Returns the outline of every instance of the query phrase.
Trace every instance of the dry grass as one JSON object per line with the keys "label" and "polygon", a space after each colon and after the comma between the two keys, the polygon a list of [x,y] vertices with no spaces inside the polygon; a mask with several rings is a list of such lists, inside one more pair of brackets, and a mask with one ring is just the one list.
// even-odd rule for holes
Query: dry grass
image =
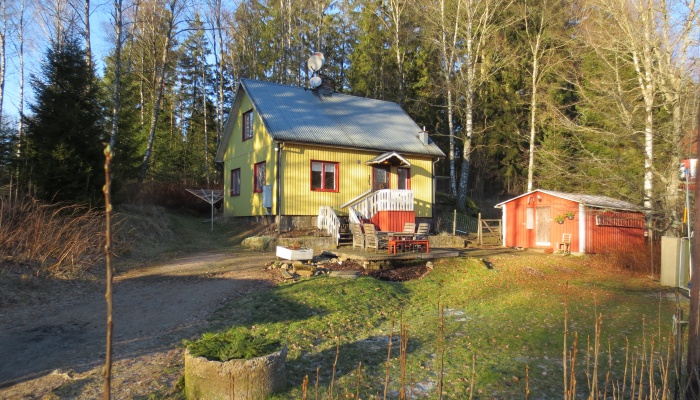
{"label": "dry grass", "polygon": [[104,211],[91,209],[84,206],[71,204],[46,204],[29,196],[12,203],[0,197],[0,253],[13,262],[40,266],[41,271],[53,276],[74,276],[93,266],[103,258],[104,232]]}
{"label": "dry grass", "polygon": [[603,254],[598,255],[594,261],[607,268],[612,268],[623,271],[646,274],[652,273],[658,276],[660,269],[660,242],[654,244],[653,249],[651,249],[647,246],[625,249],[611,248]]}

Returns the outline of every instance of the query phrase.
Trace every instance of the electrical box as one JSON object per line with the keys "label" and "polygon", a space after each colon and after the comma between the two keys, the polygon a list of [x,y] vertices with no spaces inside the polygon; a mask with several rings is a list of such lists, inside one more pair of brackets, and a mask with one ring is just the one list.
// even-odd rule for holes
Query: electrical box
{"label": "electrical box", "polygon": [[664,286],[687,288],[689,277],[689,238],[667,237],[663,236],[661,242],[661,261],[660,284]]}
{"label": "electrical box", "polygon": [[269,209],[273,208],[272,207],[272,186],[270,185],[264,185],[263,188],[263,207]]}

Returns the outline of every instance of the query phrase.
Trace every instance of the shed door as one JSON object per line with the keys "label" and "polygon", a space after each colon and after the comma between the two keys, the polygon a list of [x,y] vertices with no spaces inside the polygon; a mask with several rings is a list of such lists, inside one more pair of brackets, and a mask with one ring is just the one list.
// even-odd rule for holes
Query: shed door
{"label": "shed door", "polygon": [[551,230],[550,226],[551,222],[550,215],[550,207],[536,207],[536,246],[551,246],[550,237]]}

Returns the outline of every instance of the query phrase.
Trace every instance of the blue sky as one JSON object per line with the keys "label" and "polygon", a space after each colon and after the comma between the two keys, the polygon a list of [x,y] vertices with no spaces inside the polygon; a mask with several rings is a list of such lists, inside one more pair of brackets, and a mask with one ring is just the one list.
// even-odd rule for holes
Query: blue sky
{"label": "blue sky", "polygon": [[[24,76],[25,80],[24,87],[24,111],[28,112],[28,104],[33,101],[33,96],[30,83],[31,74],[37,75],[41,73],[41,64],[47,48],[49,41],[37,22],[39,17],[31,16],[28,10],[25,16],[25,30],[24,59],[25,67]],[[3,99],[3,114],[16,123],[19,115],[19,89],[20,85],[19,60],[18,51],[15,44],[17,40],[14,33],[8,33],[6,49],[6,64],[5,87]],[[112,30],[109,18],[111,2],[100,1],[91,3],[92,10],[91,15],[91,45],[98,75],[102,75],[104,65],[102,61],[105,55],[110,49],[108,42],[108,33]]]}

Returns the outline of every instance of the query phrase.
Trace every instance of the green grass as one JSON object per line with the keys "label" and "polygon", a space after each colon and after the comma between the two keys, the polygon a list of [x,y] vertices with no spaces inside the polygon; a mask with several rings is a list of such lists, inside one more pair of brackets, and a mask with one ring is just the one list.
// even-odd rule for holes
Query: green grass
{"label": "green grass", "polygon": [[[621,380],[624,366],[626,337],[639,353],[655,337],[656,348],[666,345],[675,305],[657,284],[647,278],[611,269],[595,257],[582,258],[547,255],[493,256],[491,269],[477,259],[460,258],[435,261],[435,270],[421,280],[403,283],[388,283],[369,278],[353,280],[319,277],[281,286],[227,304],[214,314],[212,323],[223,330],[231,326],[253,327],[279,339],[288,346],[288,389],[275,399],[301,399],[301,381],[308,374],[312,394],[318,366],[320,370],[320,393],[328,393],[338,340],[339,352],[335,389],[337,394],[355,393],[357,364],[363,363],[361,398],[382,397],[386,356],[392,323],[396,333],[401,319],[408,327],[407,382],[436,385],[440,360],[436,349],[439,342],[439,304],[445,307],[444,328],[445,346],[444,369],[444,398],[462,399],[468,396],[472,374],[472,356],[476,364],[474,387],[475,398],[525,398],[526,370],[529,366],[529,385],[533,398],[559,397],[563,394],[562,361],[564,304],[568,295],[569,329],[569,348],[575,331],[579,333],[578,388],[585,391],[586,338],[593,342],[595,313],[602,315],[603,327],[600,382],[602,388],[608,361],[608,340],[612,351],[613,378]],[[398,341],[392,352],[390,392],[399,389]],[[436,398],[434,386],[428,397]]]}

